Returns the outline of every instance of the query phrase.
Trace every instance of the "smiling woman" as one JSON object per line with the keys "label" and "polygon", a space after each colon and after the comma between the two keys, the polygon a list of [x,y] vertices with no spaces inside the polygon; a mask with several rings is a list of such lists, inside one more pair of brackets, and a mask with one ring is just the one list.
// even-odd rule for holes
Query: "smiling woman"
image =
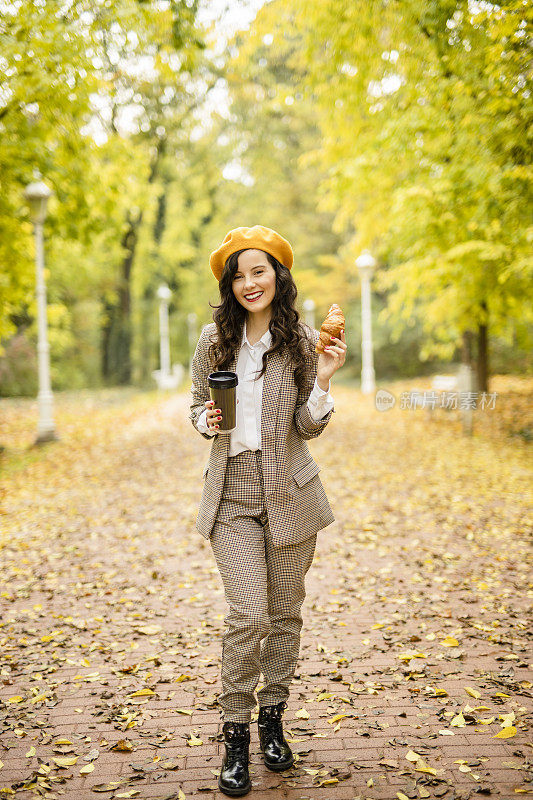
{"label": "smiling woman", "polygon": [[[225,620],[227,627],[223,640],[221,709],[226,752],[219,778],[219,788],[231,797],[246,794],[251,788],[248,767],[251,714],[256,704],[255,690],[262,671],[266,684],[256,693],[259,704],[258,732],[265,765],[273,771],[286,770],[295,760],[283,733],[281,719],[298,660],[306,573],[312,563],[318,531],[335,521],[319,475],[320,468],[313,459],[305,442],[323,433],[335,408],[329,391],[331,375],[344,363],[346,347],[343,331],[321,355],[315,353],[319,332],[301,322],[294,304],[298,293],[291,272],[294,257],[289,243],[271,228],[257,226],[229,231],[221,246],[211,254],[210,266],[219,283],[221,302],[213,313],[214,322],[203,329],[192,362],[192,399],[190,419],[202,436],[213,440],[195,528],[209,541],[222,579],[230,611]],[[209,398],[208,375],[213,371],[229,370],[238,373],[236,427],[226,433],[220,411]]]}

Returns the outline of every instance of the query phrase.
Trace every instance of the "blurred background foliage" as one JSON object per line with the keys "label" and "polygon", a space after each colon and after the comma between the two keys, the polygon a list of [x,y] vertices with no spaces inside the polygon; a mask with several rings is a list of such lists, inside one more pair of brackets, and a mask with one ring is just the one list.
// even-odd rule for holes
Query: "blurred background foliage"
{"label": "blurred background foliage", "polygon": [[531,373],[532,191],[531,5],[513,0],[504,4],[444,1],[272,0],[261,6],[251,24],[223,41],[217,20],[207,22],[199,0],[44,0],[4,3],[0,15],[0,344],[0,395],[36,394],[36,313],[32,229],[22,193],[37,167],[54,192],[45,226],[48,317],[53,386],[55,390],[117,385],[153,386],[151,372],[159,366],[157,287],[164,281],[170,287],[171,359],[187,366],[190,356],[187,316],[196,313],[196,337],[219,301],[218,287],[208,265],[209,254],[233,226],[263,224],[276,229],[293,244],[299,311],[306,297],[316,301],[316,328],[333,301],[345,310],[349,357],[342,379],[357,378],[360,371],[360,286],[354,259],[367,247],[379,261],[373,281],[374,356],[377,379],[408,377],[450,369],[462,359],[475,365],[480,388],[488,387],[491,372]]}

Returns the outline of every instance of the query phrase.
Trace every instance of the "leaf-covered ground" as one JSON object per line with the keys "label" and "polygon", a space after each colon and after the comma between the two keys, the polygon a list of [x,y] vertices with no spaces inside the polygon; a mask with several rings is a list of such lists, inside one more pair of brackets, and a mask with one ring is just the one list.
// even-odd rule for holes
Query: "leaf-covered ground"
{"label": "leaf-covered ground", "polygon": [[[335,386],[336,412],[324,434],[309,443],[337,520],[319,534],[316,557],[308,575],[300,665],[284,720],[287,736],[299,758],[286,774],[269,773],[260,759],[255,722],[252,728],[251,765],[254,796],[277,800],[457,798],[533,796],[531,721],[532,717],[531,626],[531,465],[527,442],[496,415],[477,420],[475,437],[462,437],[459,420],[419,410],[375,411],[372,400],[347,387]],[[217,704],[223,619],[226,611],[221,582],[208,543],[193,529],[209,445],[188,422],[188,392],[170,396],[109,393],[60,397],[55,408],[61,440],[36,451],[25,451],[35,432],[35,403],[1,401],[0,442],[6,447],[1,516],[0,797],[22,798],[214,798],[223,745]]]}

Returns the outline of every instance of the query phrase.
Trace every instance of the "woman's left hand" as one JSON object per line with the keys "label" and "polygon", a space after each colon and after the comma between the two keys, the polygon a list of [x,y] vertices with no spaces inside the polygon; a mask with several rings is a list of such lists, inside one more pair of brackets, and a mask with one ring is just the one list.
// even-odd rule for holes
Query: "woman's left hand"
{"label": "woman's left hand", "polygon": [[320,353],[318,357],[317,374],[317,379],[327,383],[338,368],[344,365],[347,348],[344,330],[341,330],[340,338],[331,337],[331,344],[326,347],[323,353]]}

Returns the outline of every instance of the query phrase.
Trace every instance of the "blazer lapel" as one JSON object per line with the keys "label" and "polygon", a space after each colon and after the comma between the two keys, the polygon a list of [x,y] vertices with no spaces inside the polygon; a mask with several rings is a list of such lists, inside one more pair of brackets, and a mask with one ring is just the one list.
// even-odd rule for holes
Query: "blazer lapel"
{"label": "blazer lapel", "polygon": [[265,437],[275,436],[277,415],[279,405],[278,400],[282,384],[282,377],[288,358],[288,354],[277,352],[269,355],[263,381],[262,401],[261,424],[261,437],[263,442]]}
{"label": "blazer lapel", "polygon": [[265,492],[267,497],[274,492],[278,484],[277,476],[276,441],[276,427],[279,405],[279,397],[283,381],[283,375],[288,359],[288,354],[277,352],[269,356],[264,376],[262,396],[261,429],[261,460]]}

